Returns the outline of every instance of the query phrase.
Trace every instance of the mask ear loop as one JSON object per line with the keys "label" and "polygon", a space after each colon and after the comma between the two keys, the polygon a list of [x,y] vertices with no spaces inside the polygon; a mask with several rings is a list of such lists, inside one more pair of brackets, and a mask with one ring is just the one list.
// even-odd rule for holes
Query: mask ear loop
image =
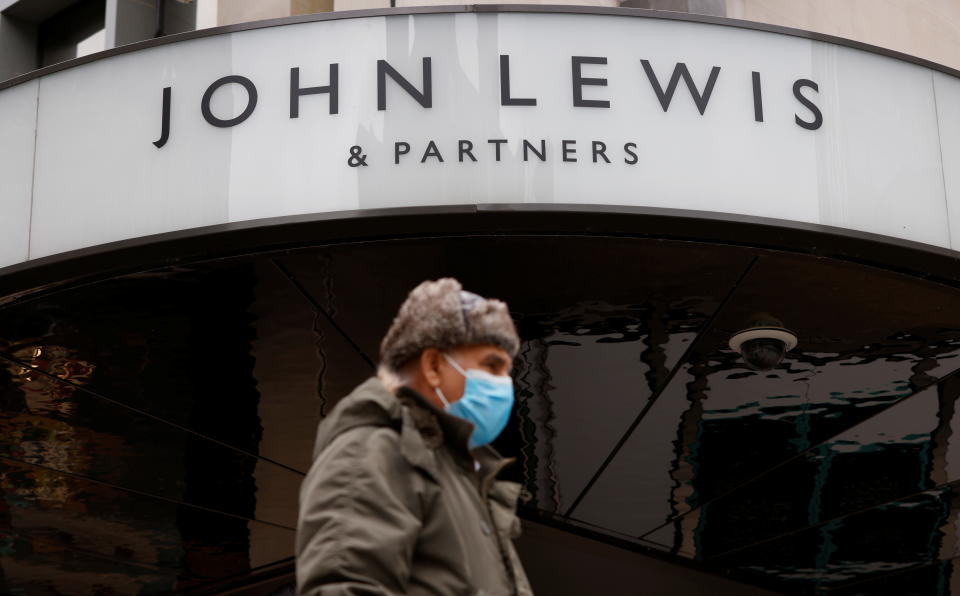
{"label": "mask ear loop", "polygon": [[450,404],[443,394],[439,387],[439,386],[434,388],[436,394],[446,407],[450,407]]}
{"label": "mask ear loop", "polygon": [[[462,367],[446,353],[442,353],[442,354],[449,364],[462,375],[466,378],[466,374]],[[449,402],[445,397],[438,386],[434,388],[435,392],[440,399],[446,407],[451,406]]]}
{"label": "mask ear loop", "polygon": [[447,354],[443,353],[444,357],[450,365],[462,375],[466,378],[466,372],[459,363],[458,363]]}

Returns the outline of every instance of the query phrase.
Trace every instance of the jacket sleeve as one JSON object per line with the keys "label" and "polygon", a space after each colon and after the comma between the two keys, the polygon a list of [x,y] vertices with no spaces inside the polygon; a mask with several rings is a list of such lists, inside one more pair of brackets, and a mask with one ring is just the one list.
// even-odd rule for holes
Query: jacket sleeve
{"label": "jacket sleeve", "polygon": [[421,526],[420,500],[422,477],[400,454],[399,434],[390,427],[358,427],[339,436],[318,455],[301,487],[297,542],[297,590],[300,595],[346,596],[404,594],[409,580],[411,561]]}

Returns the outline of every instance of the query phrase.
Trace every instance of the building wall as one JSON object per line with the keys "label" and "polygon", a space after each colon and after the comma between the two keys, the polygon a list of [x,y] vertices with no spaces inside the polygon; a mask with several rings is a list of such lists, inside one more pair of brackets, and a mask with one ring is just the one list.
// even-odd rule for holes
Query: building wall
{"label": "building wall", "polygon": [[36,46],[37,42],[37,24],[23,21],[5,15],[0,13],[0,80],[11,78],[24,74],[38,67]]}
{"label": "building wall", "polygon": [[960,68],[960,4],[953,0],[726,0],[727,17],[793,27],[847,38],[895,50],[934,61],[955,68]]}
{"label": "building wall", "polygon": [[[608,7],[619,6],[722,16],[819,32],[891,49],[960,69],[960,3],[953,0],[469,0],[469,4],[517,3],[582,5]],[[392,0],[196,0],[188,5],[168,0],[166,34],[191,29],[195,18],[198,28],[320,12],[390,7]],[[0,0],[0,80],[19,75],[39,66],[35,62],[36,28],[43,15],[75,4],[75,0]],[[106,48],[153,37],[155,0],[107,0]],[[453,4],[452,0],[393,0],[397,7]]]}
{"label": "building wall", "polygon": [[[217,25],[228,25],[251,21],[331,11],[334,7],[334,0],[217,0]],[[363,0],[354,0],[358,8],[365,8]]]}
{"label": "building wall", "polygon": [[257,0],[253,2],[245,0],[218,0],[217,11],[217,25],[228,25],[257,20],[290,16],[290,0]]}
{"label": "building wall", "polygon": [[[468,4],[567,4],[611,7],[618,6],[714,15],[778,25],[829,34],[891,49],[960,69],[960,3],[953,0],[473,0]],[[223,25],[253,20],[332,10],[350,10],[390,7],[391,0],[218,0],[218,24]],[[439,5],[455,3],[448,0],[393,0],[396,7]]]}

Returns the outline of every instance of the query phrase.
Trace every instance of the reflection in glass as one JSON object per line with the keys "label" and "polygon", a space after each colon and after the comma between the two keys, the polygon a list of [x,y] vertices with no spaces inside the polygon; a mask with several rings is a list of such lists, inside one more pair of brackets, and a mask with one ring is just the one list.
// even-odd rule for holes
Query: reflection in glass
{"label": "reflection in glass", "polygon": [[[506,474],[524,485],[524,515],[654,548],[746,581],[798,592],[879,593],[908,577],[917,593],[948,594],[960,535],[956,492],[960,465],[956,436],[960,329],[957,290],[851,264],[740,248],[627,238],[496,237],[417,240],[324,247],[282,255],[258,256],[131,275],[0,307],[0,551],[6,583],[34,594],[54,593],[71,582],[87,587],[110,573],[116,592],[160,593],[230,577],[252,577],[261,566],[279,565],[291,556],[299,480],[308,466],[316,423],[341,398],[371,374],[381,336],[407,291],[423,279],[457,275],[471,291],[508,300],[524,342],[514,367],[518,407],[495,447],[519,461]],[[751,371],[726,343],[753,312],[771,312],[800,337],[800,345],[770,372]]]}

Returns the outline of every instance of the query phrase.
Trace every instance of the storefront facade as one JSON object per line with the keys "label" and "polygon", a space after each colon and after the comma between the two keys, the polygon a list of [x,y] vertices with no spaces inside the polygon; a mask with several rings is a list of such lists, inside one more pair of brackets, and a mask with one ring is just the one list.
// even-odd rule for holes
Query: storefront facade
{"label": "storefront facade", "polygon": [[[956,246],[960,241],[960,73],[922,60],[819,35],[710,17],[586,7],[472,6],[326,13],[176,35],[53,66],[0,85],[0,201],[0,351],[7,442],[3,458],[4,582],[28,592],[80,585],[146,593],[282,585],[289,579],[296,496],[318,419],[373,369],[379,338],[406,291],[422,279],[455,274],[472,290],[508,300],[525,342],[515,369],[519,406],[498,448],[520,459],[512,475],[526,487],[524,554],[542,593],[682,591],[883,593],[900,580],[931,594],[950,594],[956,529],[951,438],[960,332]],[[797,334],[799,344],[773,371],[750,371],[727,341],[765,312]]]}

